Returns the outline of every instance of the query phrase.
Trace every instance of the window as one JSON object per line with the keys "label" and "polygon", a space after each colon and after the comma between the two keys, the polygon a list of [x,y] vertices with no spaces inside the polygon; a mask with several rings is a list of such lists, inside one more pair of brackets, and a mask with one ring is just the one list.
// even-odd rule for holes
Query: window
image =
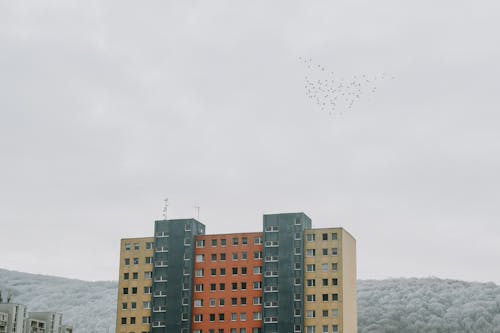
{"label": "window", "polygon": [[237,238],[232,238],[232,245],[235,246],[239,244],[239,239]]}
{"label": "window", "polygon": [[322,236],[322,240],[324,241],[328,240],[328,234],[327,233],[323,233]]}
{"label": "window", "polygon": [[254,259],[261,259],[263,258],[263,254],[262,251],[255,251],[253,255],[254,255]]}
{"label": "window", "polygon": [[232,253],[232,260],[238,260],[238,253]]}
{"label": "window", "polygon": [[140,249],[139,243],[134,243],[134,250],[137,251]]}
{"label": "window", "polygon": [[306,234],[306,239],[308,242],[312,242],[315,241],[315,234]]}
{"label": "window", "polygon": [[151,294],[152,292],[152,287],[144,287],[144,294]]}
{"label": "window", "polygon": [[246,305],[247,303],[247,298],[245,297],[241,297],[240,300],[240,304],[242,305]]}
{"label": "window", "polygon": [[226,259],[226,253],[220,253],[220,259],[221,261],[225,261]]}
{"label": "window", "polygon": [[322,300],[323,302],[327,302],[328,300],[328,294],[322,294]]}
{"label": "window", "polygon": [[126,266],[130,265],[130,258],[125,258],[124,261],[124,265],[126,265]]}
{"label": "window", "polygon": [[217,299],[213,298],[209,300],[209,306],[211,307],[215,307],[216,305],[216,300]]}
{"label": "window", "polygon": [[258,305],[262,304],[262,297],[253,297],[253,305]]}
{"label": "window", "polygon": [[137,294],[137,287],[132,287],[132,294]]}
{"label": "window", "polygon": [[142,318],[142,322],[143,324],[147,324],[151,323],[151,317],[149,316],[143,316]]}
{"label": "window", "polygon": [[238,273],[238,268],[236,267],[232,267],[232,273],[233,275],[237,275]]}
{"label": "window", "polygon": [[211,253],[211,261],[214,262],[217,260],[217,256],[214,252],[212,255]]}
{"label": "window", "polygon": [[338,295],[339,294],[336,293],[332,294],[332,301],[338,301]]}
{"label": "window", "polygon": [[126,317],[122,317],[121,320],[121,324],[123,325],[127,324],[127,318]]}
{"label": "window", "polygon": [[219,289],[220,291],[224,291],[225,289],[225,283],[220,283],[219,285]]}
{"label": "window", "polygon": [[338,238],[336,237],[338,237],[336,232],[332,233],[332,240],[337,240]]}
{"label": "window", "polygon": [[332,256],[337,256],[338,254],[338,249],[336,248],[332,248]]}
{"label": "window", "polygon": [[237,283],[236,282],[232,282],[232,291],[236,291],[237,289]]}
{"label": "window", "polygon": [[134,265],[138,265],[139,263],[139,258],[133,258],[133,263]]}
{"label": "window", "polygon": [[220,245],[224,247],[225,247],[227,242],[226,239],[221,239],[220,241]]}
{"label": "window", "polygon": [[211,268],[210,271],[210,275],[212,276],[216,276],[216,272],[217,272],[216,268]]}
{"label": "window", "polygon": [[314,287],[315,285],[315,279],[307,279],[306,283],[307,287]]}
{"label": "window", "polygon": [[194,317],[194,322],[202,322],[203,320],[203,315],[201,314],[195,314]]}
{"label": "window", "polygon": [[296,240],[300,240],[301,238],[301,234],[302,233],[299,232],[295,233],[294,239]]}
{"label": "window", "polygon": [[214,292],[215,290],[216,292],[216,284],[215,283],[211,283],[210,286],[210,291]]}
{"label": "window", "polygon": [[128,251],[126,252],[130,251],[131,247],[131,244],[129,243],[125,243],[124,248],[125,246],[125,251]]}
{"label": "window", "polygon": [[211,241],[211,245],[212,247],[216,247],[217,245],[217,239],[212,239]]}
{"label": "window", "polygon": [[237,313],[233,312],[232,314],[231,312],[231,321],[236,321],[237,319]]}
{"label": "window", "polygon": [[247,252],[243,251],[245,252],[241,252],[241,260],[247,260],[248,254],[247,256]]}
{"label": "window", "polygon": [[200,263],[204,262],[204,256],[203,254],[199,254],[195,256],[195,261],[198,263]]}
{"label": "window", "polygon": [[306,295],[306,299],[308,302],[312,302],[316,301],[316,295],[314,294],[309,294],[311,295]]}
{"label": "window", "polygon": [[279,230],[279,226],[266,226],[265,229],[266,232],[278,232]]}
{"label": "window", "polygon": [[330,311],[326,310],[322,310],[322,317],[328,317],[328,312]]}
{"label": "window", "polygon": [[129,289],[127,288],[123,288],[123,294],[126,295],[129,293]]}
{"label": "window", "polygon": [[322,250],[322,254],[323,256],[327,256],[328,254],[328,249],[327,248],[323,248]]}
{"label": "window", "polygon": [[241,273],[242,275],[246,275],[247,273],[247,267],[241,267]]}
{"label": "window", "polygon": [[328,263],[323,263],[322,266],[322,271],[328,271]]}
{"label": "window", "polygon": [[220,298],[219,301],[219,306],[221,306],[221,307],[225,305],[225,299],[224,298]]}
{"label": "window", "polygon": [[220,275],[222,276],[226,275],[226,269],[224,268],[220,268]]}
{"label": "window", "polygon": [[130,324],[136,324],[136,317],[131,317],[130,320]]}
{"label": "window", "polygon": [[191,225],[187,224],[185,224],[185,231],[191,231]]}
{"label": "window", "polygon": [[242,312],[241,314],[240,312],[240,321],[245,321],[247,320],[247,316],[246,312]]}
{"label": "window", "polygon": [[262,243],[262,238],[260,237],[255,237],[253,241],[254,241],[254,245],[261,245]]}
{"label": "window", "polygon": [[204,270],[202,269],[199,269],[195,270],[195,276],[198,277],[203,277],[204,275]]}
{"label": "window", "polygon": [[315,264],[307,264],[306,267],[306,271],[309,272],[314,272],[315,270]]}
{"label": "window", "polygon": [[132,275],[132,279],[137,280],[138,278],[138,272],[133,272]]}
{"label": "window", "polygon": [[306,249],[306,256],[311,257],[315,256],[315,249]]}
{"label": "window", "polygon": [[253,267],[253,273],[254,275],[258,275],[262,274],[262,266],[255,266],[257,267]]}
{"label": "window", "polygon": [[219,321],[224,321],[224,313],[219,313]]}
{"label": "window", "polygon": [[128,308],[128,303],[124,302],[123,304],[122,302],[122,310],[127,310]]}
{"label": "window", "polygon": [[144,301],[143,304],[143,309],[150,309],[151,307],[151,302],[149,301]]}
{"label": "window", "polygon": [[137,309],[137,305],[136,302],[131,302],[131,308],[132,310],[136,310]]}
{"label": "window", "polygon": [[338,264],[336,263],[332,263],[332,271],[337,271],[338,269]]}
{"label": "window", "polygon": [[301,248],[295,248],[294,250],[294,254],[297,255],[301,255],[302,253]]}
{"label": "window", "polygon": [[128,280],[129,278],[129,273],[124,273],[124,277],[123,278],[124,280]]}
{"label": "window", "polygon": [[338,286],[338,279],[337,278],[333,278],[332,281],[332,285],[336,286],[337,284]]}
{"label": "window", "polygon": [[339,332],[338,329],[338,325],[332,325],[332,332],[334,333],[338,333]]}
{"label": "window", "polygon": [[253,288],[254,290],[258,290],[262,289],[262,282],[260,281],[257,281],[253,282]]}
{"label": "window", "polygon": [[306,312],[306,318],[314,318],[316,317],[315,312],[315,310],[309,310],[307,311]]}
{"label": "window", "polygon": [[216,317],[215,314],[209,314],[209,320],[210,322],[214,322]]}
{"label": "window", "polygon": [[199,248],[204,248],[205,246],[205,240],[197,240],[196,243],[196,247]]}
{"label": "window", "polygon": [[241,282],[241,290],[246,290],[247,288],[247,283],[245,282]]}
{"label": "window", "polygon": [[262,317],[261,312],[253,312],[252,315],[253,320],[262,320]]}
{"label": "window", "polygon": [[323,325],[322,328],[322,333],[328,333],[328,325]]}
{"label": "window", "polygon": [[248,243],[248,238],[246,237],[242,237],[242,245],[247,245]]}
{"label": "window", "polygon": [[338,309],[333,309],[332,312],[332,316],[333,318],[337,318],[338,316]]}
{"label": "window", "polygon": [[146,249],[149,249],[147,250],[153,249],[154,245],[154,242],[146,242]]}
{"label": "window", "polygon": [[315,326],[306,326],[306,333],[315,333]]}
{"label": "window", "polygon": [[194,307],[202,307],[203,305],[203,299],[195,299],[194,302]]}
{"label": "window", "polygon": [[153,257],[145,257],[145,264],[152,264],[153,262]]}
{"label": "window", "polygon": [[232,299],[231,297],[231,304],[232,306],[236,306],[237,304],[237,298],[233,297]]}
{"label": "window", "polygon": [[296,285],[300,285],[301,283],[301,279],[299,278],[295,278],[294,283]]}
{"label": "window", "polygon": [[195,287],[195,291],[198,292],[202,292],[203,290],[203,284],[196,284]]}

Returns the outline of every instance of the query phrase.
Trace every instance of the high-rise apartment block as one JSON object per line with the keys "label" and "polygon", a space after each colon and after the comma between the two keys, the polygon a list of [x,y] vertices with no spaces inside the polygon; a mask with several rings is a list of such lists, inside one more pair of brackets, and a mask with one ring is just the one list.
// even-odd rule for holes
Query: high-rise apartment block
{"label": "high-rise apartment block", "polygon": [[344,228],[329,228],[313,229],[310,218],[302,213],[264,214],[262,231],[257,232],[205,235],[205,225],[194,219],[156,220],[154,237],[121,239],[120,268],[116,333],[353,333],[357,333],[356,278],[356,241]]}

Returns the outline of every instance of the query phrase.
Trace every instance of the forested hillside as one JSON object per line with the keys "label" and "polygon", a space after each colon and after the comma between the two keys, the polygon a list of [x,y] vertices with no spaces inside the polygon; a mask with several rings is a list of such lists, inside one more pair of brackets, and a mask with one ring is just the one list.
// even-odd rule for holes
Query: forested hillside
{"label": "forested hillside", "polygon": [[[433,278],[416,279],[360,280],[358,286],[359,333],[500,333],[500,286],[492,283],[474,283]],[[17,272],[0,269],[0,290],[12,293],[14,302],[26,304],[33,311],[56,311],[64,314],[64,321],[74,325],[76,333],[114,333],[116,304],[116,282],[91,282]]]}

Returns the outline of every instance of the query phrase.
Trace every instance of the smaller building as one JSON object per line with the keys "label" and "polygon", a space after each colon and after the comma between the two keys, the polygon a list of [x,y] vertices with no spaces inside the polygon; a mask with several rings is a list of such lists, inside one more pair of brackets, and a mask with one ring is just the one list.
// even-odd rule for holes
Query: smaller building
{"label": "smaller building", "polygon": [[60,332],[60,328],[62,325],[62,314],[54,312],[29,312],[28,317],[28,318],[46,322],[46,333],[58,333]]}
{"label": "smaller building", "polygon": [[0,312],[0,333],[7,333],[8,313]]}
{"label": "smaller building", "polygon": [[26,306],[21,304],[11,303],[0,303],[0,312],[8,314],[7,318],[6,331],[7,333],[14,332],[16,333],[23,332],[24,320],[26,317]]}
{"label": "smaller building", "polygon": [[25,321],[24,325],[24,329],[23,333],[46,333],[46,322],[44,321],[32,318],[27,318]]}

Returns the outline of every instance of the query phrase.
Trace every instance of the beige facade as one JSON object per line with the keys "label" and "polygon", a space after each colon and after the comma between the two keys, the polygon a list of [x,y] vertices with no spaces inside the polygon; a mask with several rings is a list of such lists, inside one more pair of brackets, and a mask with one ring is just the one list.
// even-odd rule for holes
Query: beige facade
{"label": "beige facade", "polygon": [[305,333],[357,333],[356,279],[356,241],[349,233],[342,228],[322,228],[305,230],[304,250],[305,254],[304,293],[304,321]]}
{"label": "beige facade", "polygon": [[121,240],[119,278],[118,293],[116,333],[127,333],[131,332],[142,333],[146,333],[150,331],[152,279],[154,244],[154,237],[148,237],[144,238],[129,238]]}

